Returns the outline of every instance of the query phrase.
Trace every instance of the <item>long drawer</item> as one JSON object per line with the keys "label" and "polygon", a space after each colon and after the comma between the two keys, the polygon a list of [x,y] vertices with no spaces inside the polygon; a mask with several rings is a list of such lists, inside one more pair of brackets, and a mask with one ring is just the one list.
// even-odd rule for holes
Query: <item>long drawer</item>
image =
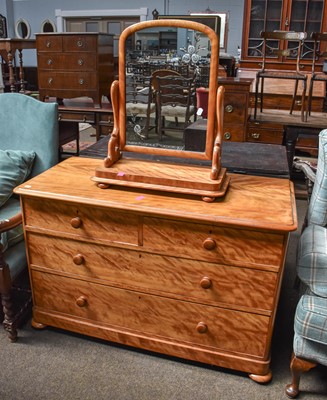
{"label": "long drawer", "polygon": [[94,71],[97,65],[96,58],[89,55],[89,53],[85,54],[78,54],[70,53],[72,54],[60,53],[43,53],[38,55],[38,68],[45,70],[54,70],[58,71],[63,70],[66,72],[71,70],[76,71]]}
{"label": "long drawer", "polygon": [[141,334],[149,337],[154,336],[181,343],[192,343],[204,348],[213,348],[261,357],[265,356],[265,350],[270,318],[265,316],[183,301],[131,291],[64,277],[32,270],[33,295],[35,307],[48,313],[59,313],[106,325],[118,330],[127,330],[132,334]]}
{"label": "long drawer", "polygon": [[88,243],[28,232],[27,237],[29,249],[29,260],[32,267],[45,269],[60,274],[67,274],[85,279],[102,280],[111,285],[150,292],[160,295],[196,301],[209,304],[218,303],[225,303],[232,307],[245,307],[258,310],[272,310],[277,281],[277,273],[196,261],[192,260],[158,255],[144,252]]}
{"label": "long drawer", "polygon": [[65,91],[65,88],[69,88],[69,90],[92,90],[97,88],[97,76],[92,72],[86,72],[82,71],[70,72],[44,71],[40,70],[38,75],[39,85],[42,89],[53,89],[55,90],[61,88]]}

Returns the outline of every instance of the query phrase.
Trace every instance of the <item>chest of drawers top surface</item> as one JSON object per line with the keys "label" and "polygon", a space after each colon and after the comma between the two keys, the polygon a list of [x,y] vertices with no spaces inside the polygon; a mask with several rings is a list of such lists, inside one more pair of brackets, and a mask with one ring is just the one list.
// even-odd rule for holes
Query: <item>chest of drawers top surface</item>
{"label": "chest of drawers top surface", "polygon": [[179,219],[254,229],[266,229],[272,231],[288,232],[297,229],[296,209],[292,182],[286,179],[270,178],[256,176],[231,174],[231,181],[226,196],[209,204],[202,201],[200,197],[172,195],[153,191],[130,190],[113,186],[105,190],[98,188],[91,178],[94,174],[95,169],[103,164],[103,160],[78,157],[68,159],[35,178],[17,188],[15,192],[21,195],[81,204],[107,208],[113,210],[117,209],[145,215],[160,216],[167,218]]}

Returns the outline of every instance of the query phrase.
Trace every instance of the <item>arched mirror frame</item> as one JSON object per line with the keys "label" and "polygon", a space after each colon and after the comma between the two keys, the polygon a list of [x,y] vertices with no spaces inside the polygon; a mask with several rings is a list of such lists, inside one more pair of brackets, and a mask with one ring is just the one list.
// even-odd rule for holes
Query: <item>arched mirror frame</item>
{"label": "arched mirror frame", "polygon": [[[123,31],[119,43],[119,144],[120,150],[125,151],[139,153],[150,153],[155,155],[170,156],[175,156],[181,158],[201,159],[212,160],[213,154],[213,147],[216,136],[216,123],[215,119],[216,111],[216,98],[218,83],[218,77],[217,77],[219,57],[219,39],[216,33],[209,27],[200,23],[184,20],[157,20],[141,22],[133,25]],[[195,30],[207,35],[211,43],[210,74],[209,89],[208,112],[207,121],[206,144],[204,152],[199,152],[161,148],[147,147],[137,145],[129,145],[126,142],[126,97],[125,93],[126,89],[126,52],[125,43],[129,36],[140,30],[155,27],[176,27]]]}
{"label": "arched mirror frame", "polygon": [[[49,19],[47,19],[43,21],[41,25],[41,33],[56,32],[57,30],[55,23],[51,20]],[[51,25],[52,29],[51,31],[49,30],[45,30],[45,26],[47,25]]]}
{"label": "arched mirror frame", "polygon": [[[29,39],[31,35],[31,29],[30,25],[26,19],[22,18],[21,18],[16,22],[15,27],[15,31],[16,37],[20,38],[21,39]],[[27,35],[23,37],[20,32],[20,27],[21,25],[25,25],[27,33],[25,34]]]}

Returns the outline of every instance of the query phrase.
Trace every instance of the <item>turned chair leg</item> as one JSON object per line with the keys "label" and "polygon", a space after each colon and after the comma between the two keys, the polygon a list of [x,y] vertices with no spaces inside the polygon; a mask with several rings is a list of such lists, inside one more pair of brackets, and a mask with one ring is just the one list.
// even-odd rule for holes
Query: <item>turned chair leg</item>
{"label": "turned chair leg", "polygon": [[299,386],[300,380],[302,373],[306,372],[315,367],[317,364],[303,359],[297,358],[293,352],[290,365],[290,369],[292,378],[292,383],[286,386],[285,392],[288,397],[290,398],[294,398],[298,395],[299,391]]}
{"label": "turned chair leg", "polygon": [[11,294],[11,280],[9,268],[7,264],[5,263],[2,251],[0,247],[0,290],[1,302],[3,310],[4,317],[3,322],[4,329],[8,332],[9,339],[14,343],[17,339],[17,330],[14,322],[15,320],[15,313],[13,309]]}

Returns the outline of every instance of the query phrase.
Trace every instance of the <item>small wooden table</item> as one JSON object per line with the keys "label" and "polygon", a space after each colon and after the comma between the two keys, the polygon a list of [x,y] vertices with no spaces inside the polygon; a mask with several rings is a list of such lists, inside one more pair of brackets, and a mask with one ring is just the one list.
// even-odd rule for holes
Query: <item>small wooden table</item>
{"label": "small wooden table", "polygon": [[24,73],[23,66],[23,60],[22,49],[36,49],[36,40],[32,39],[15,39],[7,38],[5,39],[0,39],[0,52],[1,56],[5,59],[8,64],[9,72],[9,76],[10,92],[16,92],[15,83],[14,70],[13,63],[13,59],[16,51],[18,51],[19,57],[19,71],[20,89],[20,93],[24,93],[25,91]]}
{"label": "small wooden table", "polygon": [[[108,136],[112,132],[113,126],[113,114],[110,102],[107,100],[102,101],[100,108],[95,108],[92,99],[87,97],[79,97],[81,98],[67,99],[63,99],[58,108],[58,115],[59,121],[81,123],[88,123],[95,126],[96,134],[96,140],[99,140],[102,135]],[[57,100],[53,97],[45,101],[55,102]]]}

